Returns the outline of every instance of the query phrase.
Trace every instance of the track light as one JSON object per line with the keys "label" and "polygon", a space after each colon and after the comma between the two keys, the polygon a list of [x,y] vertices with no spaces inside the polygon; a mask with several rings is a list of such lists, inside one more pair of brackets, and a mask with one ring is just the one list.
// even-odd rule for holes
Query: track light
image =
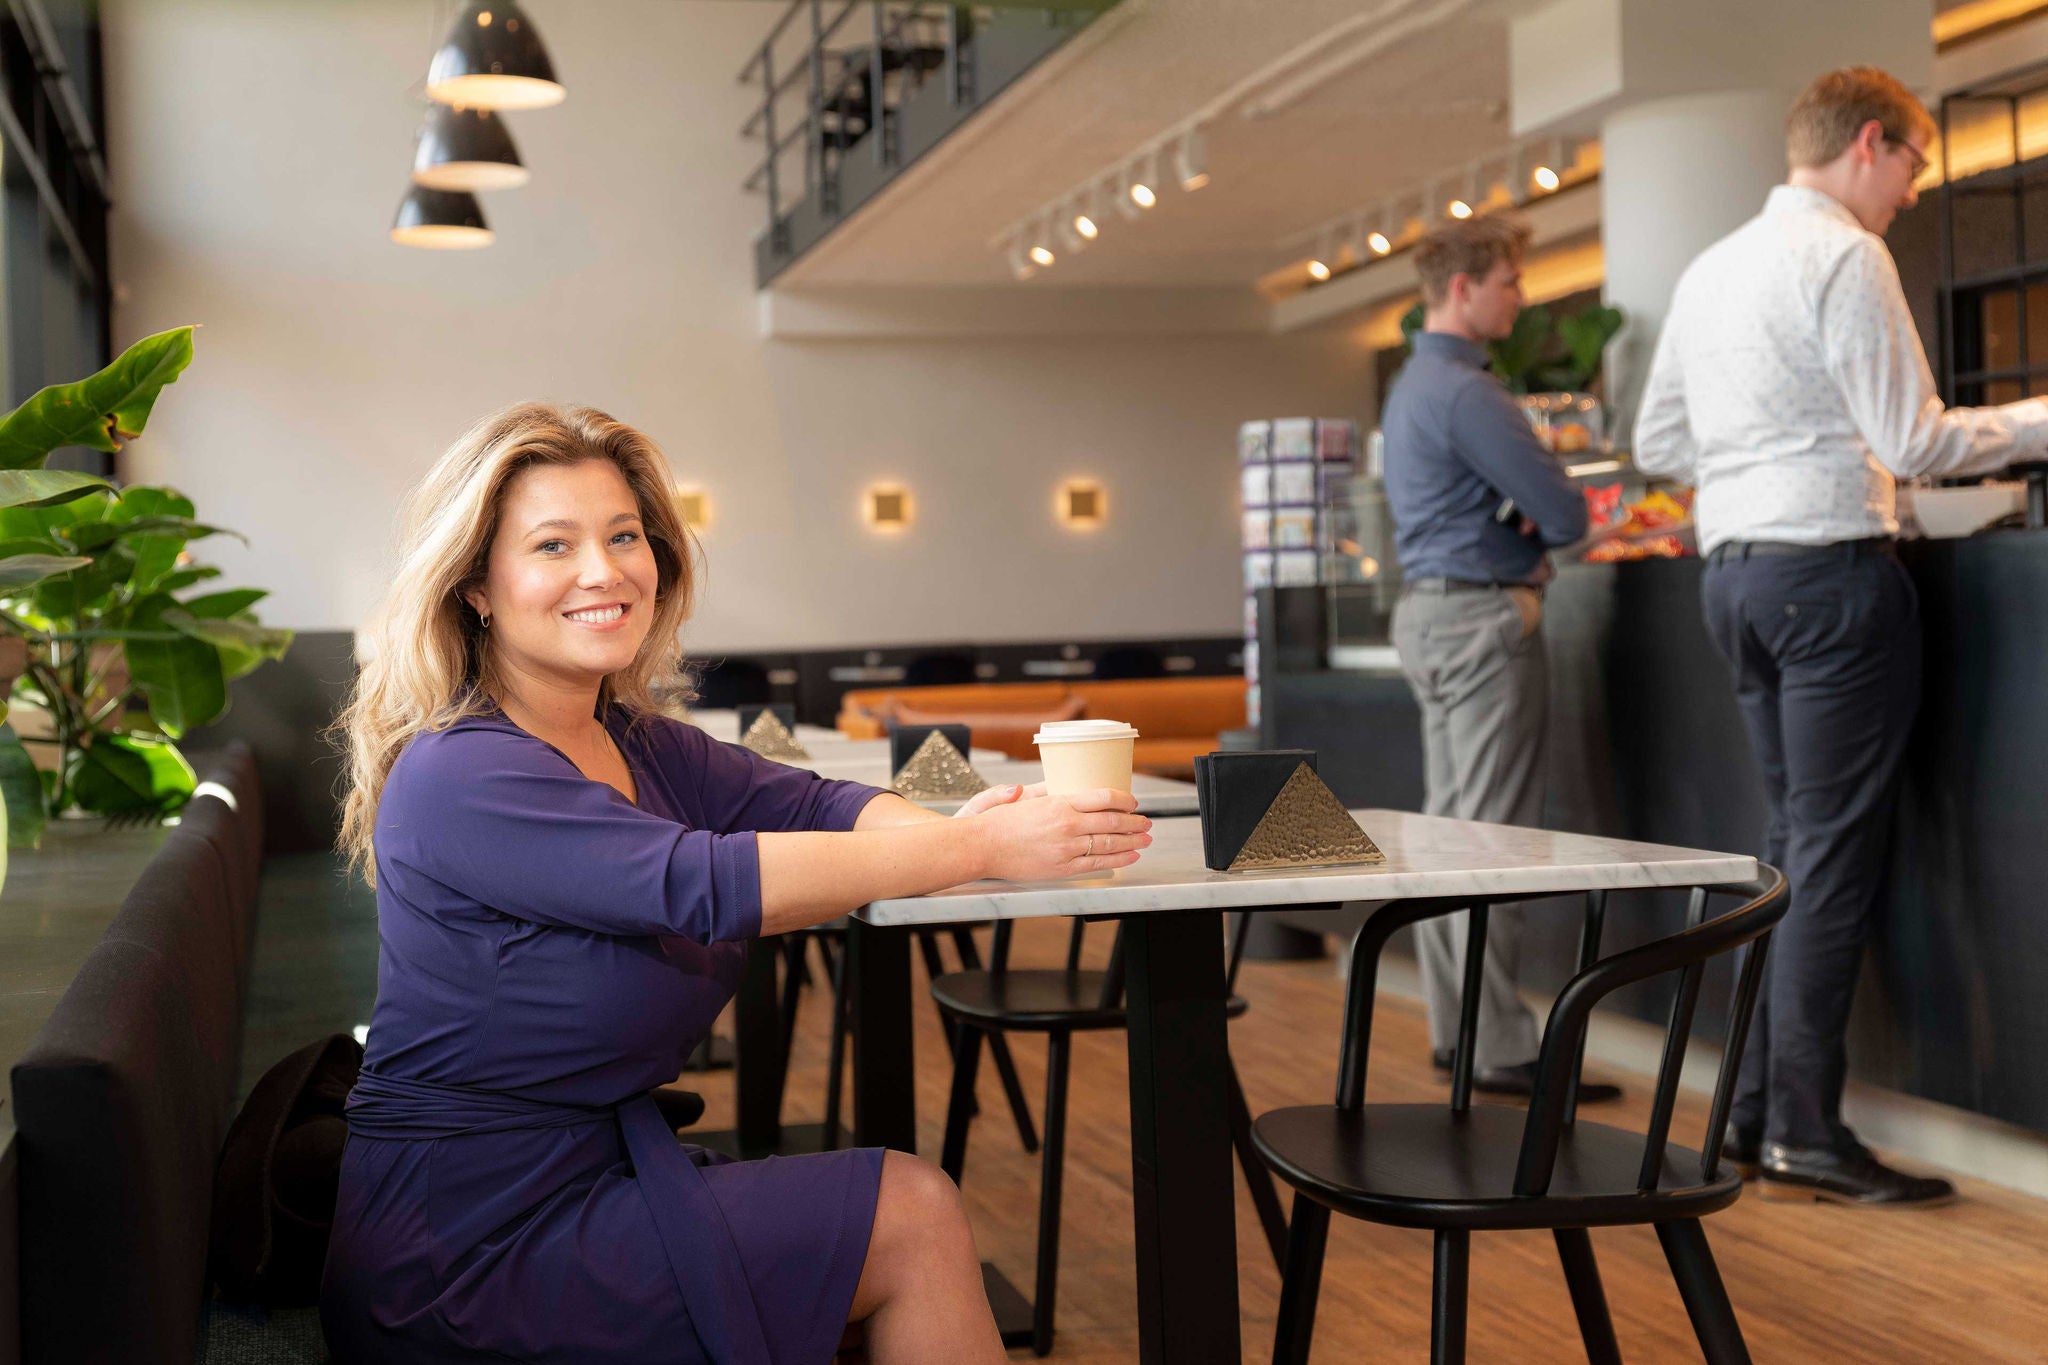
{"label": "track light", "polygon": [[1093,241],[1099,234],[1099,227],[1091,217],[1085,212],[1078,212],[1073,216],[1072,223],[1075,230],[1082,238]]}
{"label": "track light", "polygon": [[1056,260],[1055,252],[1041,242],[1030,249],[1029,255],[1032,262],[1041,267],[1048,267],[1054,264]]}
{"label": "track light", "polygon": [[1183,191],[1192,192],[1206,186],[1210,179],[1207,167],[1205,136],[1198,125],[1187,129],[1180,138],[1175,153],[1176,176]]}
{"label": "track light", "polygon": [[1149,154],[1126,169],[1123,203],[1130,217],[1157,204],[1158,167],[1156,154]]}
{"label": "track light", "polygon": [[1012,237],[1007,252],[1008,263],[1015,278],[1021,281],[1030,279],[1037,272],[1037,267],[1032,261],[1028,253],[1026,240],[1019,234]]}
{"label": "track light", "polygon": [[1455,198],[1450,201],[1447,207],[1448,214],[1455,219],[1468,219],[1472,216],[1474,211],[1471,205],[1462,198]]}
{"label": "track light", "polygon": [[1555,191],[1561,183],[1559,173],[1550,166],[1542,165],[1533,170],[1532,179],[1537,188],[1545,192]]}
{"label": "track light", "polygon": [[1326,281],[1331,277],[1332,271],[1330,265],[1320,258],[1313,258],[1307,264],[1307,273],[1318,282]]}
{"label": "track light", "polygon": [[470,0],[431,61],[425,92],[430,98],[446,104],[483,109],[537,109],[560,103],[567,93],[557,78],[536,29],[513,0]]}
{"label": "track light", "polygon": [[1392,249],[1392,242],[1383,231],[1376,230],[1368,234],[1366,241],[1369,248],[1375,255],[1382,256],[1389,254]]}

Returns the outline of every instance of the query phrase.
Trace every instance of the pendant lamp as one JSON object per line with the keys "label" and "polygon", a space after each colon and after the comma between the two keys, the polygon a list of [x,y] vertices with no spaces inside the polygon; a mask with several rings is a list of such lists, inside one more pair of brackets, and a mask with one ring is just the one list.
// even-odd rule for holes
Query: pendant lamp
{"label": "pendant lamp", "polygon": [[476,249],[490,245],[495,237],[486,224],[477,199],[468,192],[436,190],[415,185],[410,187],[400,203],[390,236],[393,241],[403,245],[444,250]]}
{"label": "pendant lamp", "polygon": [[426,91],[429,97],[445,104],[484,109],[538,109],[560,103],[566,96],[533,24],[512,0],[470,0],[430,63]]}
{"label": "pendant lamp", "polygon": [[527,183],[531,175],[523,165],[505,123],[488,109],[465,109],[436,103],[431,105],[417,143],[412,175],[414,183],[431,189],[472,192],[516,188]]}

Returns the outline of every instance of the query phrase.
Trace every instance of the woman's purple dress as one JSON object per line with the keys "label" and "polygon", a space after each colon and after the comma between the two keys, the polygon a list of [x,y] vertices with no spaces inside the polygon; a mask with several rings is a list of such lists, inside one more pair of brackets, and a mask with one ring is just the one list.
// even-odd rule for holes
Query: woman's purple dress
{"label": "woman's purple dress", "polygon": [[877,790],[773,763],[676,721],[613,712],[606,722],[634,772],[637,806],[495,712],[414,739],[392,769],[377,812],[379,992],[362,1078],[355,1092],[321,1306],[330,1348],[346,1363],[443,1361],[817,1363],[833,1356],[864,1263],[882,1165],[877,1149],[736,1163],[674,1141],[647,1092],[672,1080],[733,993],[762,912],[755,831],[847,830]]}

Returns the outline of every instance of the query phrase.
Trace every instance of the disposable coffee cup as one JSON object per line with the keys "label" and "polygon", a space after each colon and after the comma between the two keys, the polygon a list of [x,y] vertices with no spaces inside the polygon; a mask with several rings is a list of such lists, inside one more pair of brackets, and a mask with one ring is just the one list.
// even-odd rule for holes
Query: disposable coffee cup
{"label": "disposable coffee cup", "polygon": [[1032,739],[1039,751],[1048,795],[1063,795],[1104,788],[1128,792],[1132,787],[1134,743],[1139,733],[1125,722],[1103,719],[1045,722]]}

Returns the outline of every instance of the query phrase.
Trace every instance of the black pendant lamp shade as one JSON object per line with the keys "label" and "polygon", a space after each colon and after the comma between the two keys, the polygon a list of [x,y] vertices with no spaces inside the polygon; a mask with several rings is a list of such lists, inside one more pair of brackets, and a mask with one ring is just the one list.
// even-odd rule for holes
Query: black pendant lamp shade
{"label": "black pendant lamp shade", "polygon": [[507,127],[491,110],[431,105],[418,141],[412,175],[414,183],[434,190],[483,191],[516,188],[527,183],[531,175],[522,163]]}
{"label": "black pendant lamp shade", "polygon": [[399,207],[390,235],[393,241],[404,245],[435,249],[474,249],[490,245],[494,239],[475,197],[467,192],[435,190],[415,185],[409,188]]}
{"label": "black pendant lamp shade", "polygon": [[483,109],[537,109],[560,103],[567,93],[555,77],[552,65],[533,24],[512,0],[470,0],[432,60],[425,89],[430,98],[446,104]]}

